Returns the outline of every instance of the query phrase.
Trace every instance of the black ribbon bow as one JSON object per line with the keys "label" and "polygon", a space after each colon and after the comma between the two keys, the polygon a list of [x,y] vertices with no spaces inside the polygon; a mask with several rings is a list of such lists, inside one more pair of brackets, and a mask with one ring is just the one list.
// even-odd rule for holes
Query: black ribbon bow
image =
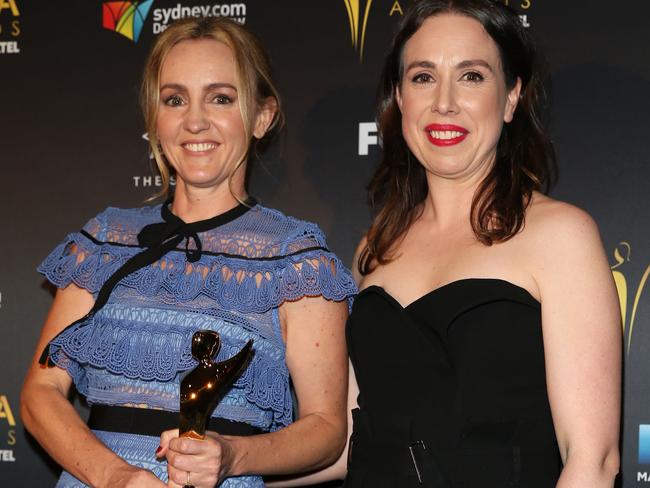
{"label": "black ribbon bow", "polygon": [[[202,244],[195,229],[198,223],[192,223],[188,224],[172,213],[169,209],[169,202],[166,202],[161,209],[161,216],[165,222],[151,224],[143,227],[137,237],[141,247],[151,248],[159,246],[174,248],[185,238],[185,253],[188,261],[194,263],[200,259],[202,251]],[[193,249],[189,247],[190,239],[193,241],[194,247]]]}

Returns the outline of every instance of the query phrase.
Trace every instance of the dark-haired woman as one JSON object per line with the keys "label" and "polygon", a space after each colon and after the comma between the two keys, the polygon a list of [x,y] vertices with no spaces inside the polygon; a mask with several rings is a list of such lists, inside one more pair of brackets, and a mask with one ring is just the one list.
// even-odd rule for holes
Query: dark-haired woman
{"label": "dark-haired woman", "polygon": [[368,487],[611,488],[619,466],[618,439],[620,401],[621,343],[618,306],[614,286],[595,223],[584,211],[542,195],[554,160],[552,146],[540,120],[541,86],[534,47],[516,15],[497,2],[486,0],[417,1],[405,16],[388,57],[381,82],[378,121],[383,143],[383,158],[369,188],[375,218],[358,251],[357,268],[360,287],[347,327],[349,351],[360,391],[351,440],[346,488]]}
{"label": "dark-haired woman", "polygon": [[[344,333],[348,297],[357,291],[349,272],[328,249],[319,227],[257,204],[246,192],[247,155],[271,135],[281,119],[280,102],[270,74],[268,59],[257,39],[241,25],[223,18],[187,19],[174,24],[156,39],[146,65],[143,87],[143,106],[152,148],[167,188],[171,170],[176,175],[176,189],[165,204],[132,209],[108,208],[78,232],[70,234],[41,265],[40,271],[59,288],[39,342],[42,367],[34,359],[23,388],[21,410],[26,427],[63,469],[57,488],[101,487],[118,488],[134,487],[259,488],[265,486],[261,476],[314,470],[334,461],[345,444],[345,398],[347,363]],[[217,360],[229,359],[252,338],[254,357],[212,413],[205,440],[178,437],[179,380],[198,363],[191,356],[192,335],[201,328],[219,332],[222,346]],[[84,423],[67,398],[73,383],[92,405],[89,426]],[[300,405],[294,413],[293,389]]]}

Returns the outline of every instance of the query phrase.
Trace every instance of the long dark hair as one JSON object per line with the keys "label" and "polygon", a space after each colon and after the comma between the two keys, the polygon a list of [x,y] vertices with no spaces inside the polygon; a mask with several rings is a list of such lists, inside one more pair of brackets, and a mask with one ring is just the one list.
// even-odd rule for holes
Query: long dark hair
{"label": "long dark hair", "polygon": [[547,192],[555,169],[555,152],[542,122],[541,112],[545,104],[545,99],[540,60],[532,40],[516,14],[500,2],[489,0],[419,0],[414,2],[406,13],[394,38],[385,62],[379,85],[377,120],[383,147],[380,163],[368,187],[370,205],[375,217],[367,235],[367,243],[360,256],[358,268],[363,275],[368,274],[379,264],[385,264],[392,259],[391,248],[403,236],[422,210],[421,205],[429,192],[425,170],[408,148],[402,133],[400,112],[395,95],[403,74],[402,58],[405,44],[429,17],[446,13],[463,15],[477,20],[497,44],[508,90],[516,85],[517,79],[521,79],[521,95],[512,121],[504,126],[497,146],[495,163],[475,193],[472,204],[470,219],[473,230],[478,240],[486,245],[504,241],[512,237],[523,228],[525,212],[534,190]]}

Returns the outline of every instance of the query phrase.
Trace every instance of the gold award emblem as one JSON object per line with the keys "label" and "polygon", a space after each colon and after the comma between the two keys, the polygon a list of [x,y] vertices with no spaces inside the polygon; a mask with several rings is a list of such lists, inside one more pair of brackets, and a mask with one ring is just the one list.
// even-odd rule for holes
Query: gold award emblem
{"label": "gold award emblem", "polygon": [[[372,0],[366,0],[365,7],[362,9],[360,0],[343,0],[347,10],[349,20],[351,35],[352,46],[358,51],[360,61],[363,61],[363,55],[366,29],[369,15],[372,4]],[[363,19],[361,19],[361,12],[363,9]]]}
{"label": "gold award emblem", "polygon": [[620,242],[614,251],[615,264],[611,266],[611,268],[618,294],[620,304],[623,333],[626,337],[625,344],[628,354],[629,352],[632,338],[632,334],[635,323],[639,303],[646,284],[650,275],[650,265],[647,266],[640,280],[633,300],[631,313],[628,321],[628,281],[625,275],[621,270],[625,263],[631,261],[631,247],[629,243],[625,242]]}

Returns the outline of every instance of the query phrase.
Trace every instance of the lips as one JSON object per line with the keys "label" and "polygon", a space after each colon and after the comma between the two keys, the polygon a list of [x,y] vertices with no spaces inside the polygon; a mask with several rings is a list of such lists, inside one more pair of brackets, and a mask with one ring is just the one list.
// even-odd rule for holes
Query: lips
{"label": "lips", "polygon": [[200,154],[208,152],[213,150],[218,147],[218,143],[211,141],[189,141],[182,144],[181,145],[185,150],[191,153],[196,154]]}
{"label": "lips", "polygon": [[431,124],[426,126],[424,130],[429,141],[433,144],[441,147],[452,146],[458,144],[464,140],[470,132],[463,127],[451,124]]}

